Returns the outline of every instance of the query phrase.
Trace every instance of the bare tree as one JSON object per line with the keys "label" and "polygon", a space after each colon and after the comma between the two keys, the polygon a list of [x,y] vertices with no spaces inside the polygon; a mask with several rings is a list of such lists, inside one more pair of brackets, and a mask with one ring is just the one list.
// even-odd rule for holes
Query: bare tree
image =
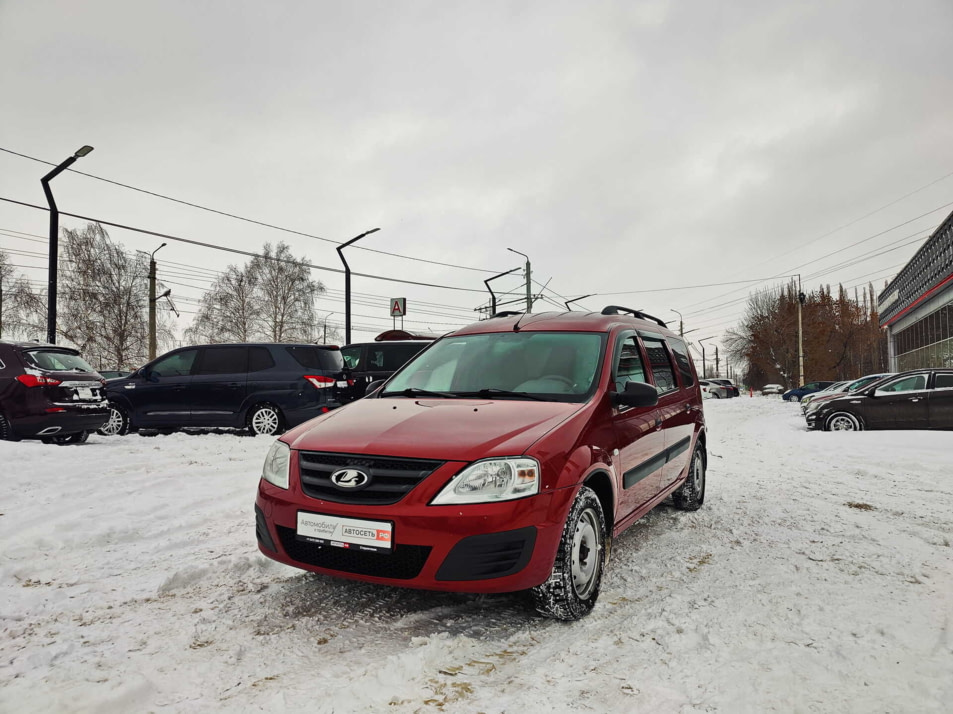
{"label": "bare tree", "polygon": [[264,341],[275,342],[319,342],[323,336],[323,323],[318,325],[313,300],[326,289],[320,282],[312,280],[305,258],[296,259],[287,244],[279,243],[275,246],[266,243],[260,256],[256,256],[243,267],[231,266],[217,279],[202,299],[198,313],[185,334],[187,340],[197,343]]}
{"label": "bare tree", "polygon": [[15,339],[37,339],[45,333],[45,320],[46,305],[45,292],[41,290],[34,290],[25,276],[14,268],[7,253],[0,251],[0,337]]}
{"label": "bare tree", "polygon": [[81,230],[64,230],[61,284],[61,296],[58,308],[58,332],[67,340],[76,345],[91,364],[98,368],[127,368],[141,365],[147,358],[148,258],[145,254],[129,255],[117,244],[113,243],[100,224],[91,223]]}

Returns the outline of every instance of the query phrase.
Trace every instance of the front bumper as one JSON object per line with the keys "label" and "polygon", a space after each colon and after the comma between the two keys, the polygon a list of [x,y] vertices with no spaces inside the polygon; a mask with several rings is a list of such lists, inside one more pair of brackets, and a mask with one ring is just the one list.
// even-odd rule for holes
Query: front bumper
{"label": "front bumper", "polygon": [[[435,590],[482,593],[519,591],[541,584],[549,577],[574,489],[568,488],[508,502],[446,506],[426,505],[465,463],[447,462],[395,504],[380,506],[343,504],[308,497],[301,491],[297,474],[297,458],[293,456],[290,487],[287,491],[260,480],[256,504],[256,528],[260,552],[277,561],[310,571],[381,584]],[[377,553],[317,544],[296,537],[298,511],[366,520],[390,521],[393,525],[393,552]]]}
{"label": "front bumper", "polygon": [[805,414],[805,418],[808,430],[822,430],[824,418],[820,416],[818,412],[814,412],[809,414]]}

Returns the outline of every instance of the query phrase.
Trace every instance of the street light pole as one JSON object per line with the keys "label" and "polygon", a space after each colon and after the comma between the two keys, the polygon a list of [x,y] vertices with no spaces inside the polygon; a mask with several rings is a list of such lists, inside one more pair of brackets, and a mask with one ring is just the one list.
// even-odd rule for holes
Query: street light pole
{"label": "street light pole", "polygon": [[348,264],[343,255],[343,249],[349,246],[365,236],[380,230],[379,228],[374,228],[363,233],[336,247],[336,250],[345,268],[345,319],[346,329],[345,344],[351,344],[351,272]]}
{"label": "street light pole", "polygon": [[58,165],[40,180],[50,208],[50,224],[48,276],[47,342],[54,345],[56,341],[58,250],[58,221],[59,213],[49,185],[50,181],[74,163],[77,159],[85,156],[93,150],[92,146],[84,145],[71,156]]}
{"label": "street light pole", "polygon": [[797,297],[798,301],[798,351],[799,373],[799,379],[798,386],[804,385],[805,381],[804,374],[803,332],[802,323],[802,307],[806,299],[805,295],[801,289],[801,277],[798,273],[798,293]]}
{"label": "street light pole", "polygon": [[325,344],[327,343],[327,323],[330,316],[334,314],[333,312],[329,312],[324,318],[323,333],[323,338],[322,343]]}
{"label": "street light pole", "polygon": [[703,363],[703,379],[707,379],[707,373],[706,356],[704,344],[703,344],[705,340],[709,340],[714,338],[714,335],[709,337],[699,339],[698,342],[701,347],[702,351]]}
{"label": "street light pole", "polygon": [[679,333],[682,338],[684,338],[683,321],[682,313],[678,311],[673,309],[669,309],[669,310],[678,314],[680,319],[679,324]]}
{"label": "street light pole", "polygon": [[565,301],[565,306],[566,304],[567,311],[571,311],[570,304],[571,303],[577,302],[590,297],[594,296],[594,294],[588,294],[583,296],[572,299]]}
{"label": "street light pole", "polygon": [[526,258],[525,267],[526,291],[526,313],[528,314],[532,312],[532,303],[533,305],[531,282],[531,266],[529,257],[525,254],[510,248],[506,249],[520,255]]}
{"label": "street light pole", "polygon": [[156,358],[157,345],[156,334],[156,264],[154,256],[156,252],[168,244],[163,243],[151,253],[148,278],[149,282],[149,356],[148,358],[150,362]]}
{"label": "street light pole", "polygon": [[489,284],[491,281],[510,274],[517,271],[519,269],[517,268],[495,275],[485,280],[484,281],[485,285],[490,293],[491,297],[490,314],[490,318],[495,314],[497,305],[496,296]]}

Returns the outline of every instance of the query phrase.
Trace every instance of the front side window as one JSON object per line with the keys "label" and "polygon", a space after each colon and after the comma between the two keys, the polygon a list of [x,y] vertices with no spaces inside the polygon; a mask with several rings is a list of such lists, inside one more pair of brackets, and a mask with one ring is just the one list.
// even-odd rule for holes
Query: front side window
{"label": "front side window", "polygon": [[442,339],[410,362],[391,380],[381,397],[400,395],[407,390],[442,391],[445,396],[477,397],[484,396],[521,396],[558,401],[584,402],[595,390],[605,337],[600,333],[549,332],[525,331],[452,336]]}
{"label": "front side window", "polygon": [[659,339],[643,337],[642,340],[646,350],[657,390],[661,393],[669,392],[677,388],[673,364],[663,341]]}
{"label": "front side window", "polygon": [[926,387],[926,374],[918,374],[896,380],[885,385],[876,390],[877,393],[892,393],[916,391],[924,390]]}
{"label": "front side window", "polygon": [[179,352],[160,359],[152,366],[150,371],[161,377],[182,376],[186,376],[190,374],[194,362],[198,351],[194,349]]}
{"label": "front side window", "polygon": [[953,374],[937,374],[935,380],[935,389],[953,389]]}
{"label": "front side window", "polygon": [[616,392],[624,392],[627,382],[647,382],[646,371],[637,341],[634,335],[628,337],[623,341],[619,357],[616,364],[613,377]]}

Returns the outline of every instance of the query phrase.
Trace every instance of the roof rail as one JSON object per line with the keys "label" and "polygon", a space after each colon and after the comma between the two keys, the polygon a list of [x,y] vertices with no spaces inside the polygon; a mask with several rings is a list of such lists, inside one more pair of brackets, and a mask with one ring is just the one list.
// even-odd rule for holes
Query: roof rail
{"label": "roof rail", "polygon": [[634,317],[653,321],[665,328],[667,328],[667,324],[659,318],[653,316],[638,310],[615,305],[611,305],[605,307],[601,312],[602,315],[616,315],[624,313],[630,314]]}
{"label": "roof rail", "polygon": [[516,316],[525,314],[521,311],[501,311],[503,312],[498,312],[491,315],[490,319],[496,318]]}

